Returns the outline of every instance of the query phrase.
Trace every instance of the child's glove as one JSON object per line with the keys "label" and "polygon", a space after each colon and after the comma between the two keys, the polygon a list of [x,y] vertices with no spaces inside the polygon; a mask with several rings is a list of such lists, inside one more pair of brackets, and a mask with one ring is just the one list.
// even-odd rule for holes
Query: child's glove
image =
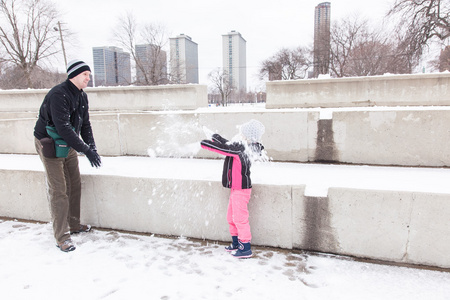
{"label": "child's glove", "polygon": [[203,126],[203,131],[207,139],[211,140],[214,133],[214,132],[209,129],[205,126]]}

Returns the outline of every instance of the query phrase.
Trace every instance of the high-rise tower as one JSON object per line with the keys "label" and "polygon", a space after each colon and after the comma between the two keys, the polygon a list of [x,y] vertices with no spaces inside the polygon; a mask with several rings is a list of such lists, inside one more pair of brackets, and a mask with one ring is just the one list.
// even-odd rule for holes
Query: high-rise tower
{"label": "high-rise tower", "polygon": [[328,74],[329,70],[330,58],[330,24],[331,2],[324,2],[319,4],[315,8],[315,13],[314,36],[314,55],[313,76],[316,77],[320,74]]}
{"label": "high-rise tower", "polygon": [[223,68],[227,73],[229,77],[229,82],[233,84],[234,89],[237,91],[242,91],[246,92],[247,83],[246,82],[246,41],[239,32],[233,30],[226,35],[222,35],[223,53]]}
{"label": "high-rise tower", "polygon": [[170,72],[173,82],[178,83],[199,83],[198,56],[198,47],[197,43],[193,42],[190,36],[181,34],[176,37],[170,39],[170,65],[171,69]]}
{"label": "high-rise tower", "polygon": [[131,73],[130,54],[125,52],[121,48],[113,47],[93,47],[94,78],[95,86],[108,86],[127,85],[131,84]]}

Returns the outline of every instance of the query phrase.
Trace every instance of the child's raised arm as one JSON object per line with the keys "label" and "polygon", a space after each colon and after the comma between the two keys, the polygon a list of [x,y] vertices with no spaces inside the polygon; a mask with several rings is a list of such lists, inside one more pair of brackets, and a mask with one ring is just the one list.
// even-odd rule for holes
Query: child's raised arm
{"label": "child's raised arm", "polygon": [[218,134],[213,134],[212,139],[210,140],[205,140],[201,141],[201,147],[206,150],[212,151],[226,156],[233,156],[238,155],[244,151],[245,147],[240,143],[228,143],[228,140],[222,137]]}

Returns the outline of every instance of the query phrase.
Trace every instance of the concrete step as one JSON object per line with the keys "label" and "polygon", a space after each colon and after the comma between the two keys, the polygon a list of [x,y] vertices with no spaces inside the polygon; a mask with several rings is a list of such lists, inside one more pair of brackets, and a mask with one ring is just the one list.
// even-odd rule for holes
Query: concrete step
{"label": "concrete step", "polygon": [[[281,163],[255,163],[252,169],[253,189],[249,209],[254,244],[291,249],[295,248],[382,260],[450,268],[450,228],[448,224],[450,212],[450,170],[438,168],[417,168]],[[82,220],[98,227],[225,241],[229,240],[226,213],[229,191],[220,185],[223,160],[154,158],[146,157],[103,157],[103,165],[100,169],[91,168],[87,159],[80,156],[80,168],[82,175]],[[45,188],[45,182],[42,164],[37,155],[0,155],[0,216],[43,221],[50,221]]]}

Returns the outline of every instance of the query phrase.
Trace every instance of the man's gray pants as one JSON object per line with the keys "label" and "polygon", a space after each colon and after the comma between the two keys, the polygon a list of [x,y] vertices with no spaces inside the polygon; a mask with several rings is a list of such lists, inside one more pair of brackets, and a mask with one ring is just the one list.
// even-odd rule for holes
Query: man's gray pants
{"label": "man's gray pants", "polygon": [[47,185],[47,192],[53,226],[54,236],[58,244],[63,242],[70,238],[70,230],[76,231],[80,225],[80,211],[81,189],[81,179],[78,161],[78,154],[74,149],[70,149],[67,158],[47,158],[43,156],[41,142],[35,137],[35,147],[44,166]]}

